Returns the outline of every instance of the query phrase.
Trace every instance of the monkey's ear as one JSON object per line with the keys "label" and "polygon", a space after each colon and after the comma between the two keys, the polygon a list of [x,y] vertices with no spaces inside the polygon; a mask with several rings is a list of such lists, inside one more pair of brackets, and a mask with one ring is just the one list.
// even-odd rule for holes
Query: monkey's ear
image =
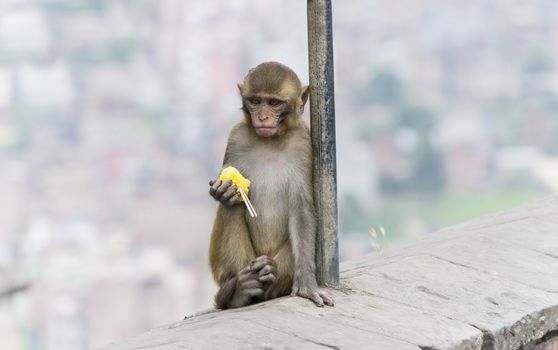
{"label": "monkey's ear", "polygon": [[310,87],[308,84],[306,87],[305,85],[302,89],[301,95],[302,105],[304,107],[308,99],[310,91]]}
{"label": "monkey's ear", "polygon": [[237,86],[239,90],[241,96],[244,96],[243,91],[244,93],[244,87],[242,83],[238,83]]}

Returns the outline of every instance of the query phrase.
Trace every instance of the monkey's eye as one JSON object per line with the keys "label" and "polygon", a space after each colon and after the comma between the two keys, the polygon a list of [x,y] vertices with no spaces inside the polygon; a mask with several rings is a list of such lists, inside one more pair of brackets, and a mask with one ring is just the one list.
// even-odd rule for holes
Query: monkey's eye
{"label": "monkey's eye", "polygon": [[268,103],[269,103],[269,105],[273,106],[277,106],[282,104],[283,102],[283,101],[275,99],[270,99]]}
{"label": "monkey's eye", "polygon": [[257,105],[261,103],[261,99],[257,97],[251,97],[247,99],[250,104]]}

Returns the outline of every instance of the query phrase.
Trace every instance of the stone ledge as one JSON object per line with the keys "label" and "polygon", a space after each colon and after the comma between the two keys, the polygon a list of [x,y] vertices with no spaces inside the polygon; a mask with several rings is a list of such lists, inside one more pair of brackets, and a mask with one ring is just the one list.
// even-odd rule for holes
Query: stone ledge
{"label": "stone ledge", "polygon": [[551,196],[511,210],[447,228],[416,242],[342,265],[341,288],[331,291],[336,301],[336,307],[317,308],[304,299],[286,297],[240,309],[205,313],[171,325],[164,326],[126,341],[107,346],[105,350],[148,349],[365,349],[385,350],[469,349],[473,350],[514,349],[528,350],[546,348],[538,343],[545,341],[551,343],[558,332],[558,196]]}

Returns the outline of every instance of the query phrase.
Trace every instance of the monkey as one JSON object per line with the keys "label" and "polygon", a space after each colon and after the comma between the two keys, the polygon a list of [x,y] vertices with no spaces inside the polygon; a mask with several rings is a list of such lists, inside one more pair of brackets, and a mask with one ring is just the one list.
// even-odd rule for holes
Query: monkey
{"label": "monkey", "polygon": [[233,166],[251,181],[249,197],[257,212],[257,217],[250,217],[238,194],[237,189],[230,180],[223,183],[218,179],[209,180],[209,195],[219,202],[211,234],[209,250],[209,261],[213,276],[219,287],[214,301],[217,309],[235,308],[287,295],[298,296],[309,299],[319,306],[334,306],[334,301],[329,295],[318,289],[315,273],[315,246],[317,225],[313,197],[312,172],[312,148],[309,128],[303,118],[304,108],[309,96],[309,86],[303,86],[294,71],[285,65],[277,62],[265,62],[249,70],[242,82],[238,84],[242,105],[243,118],[230,131],[222,167]]}

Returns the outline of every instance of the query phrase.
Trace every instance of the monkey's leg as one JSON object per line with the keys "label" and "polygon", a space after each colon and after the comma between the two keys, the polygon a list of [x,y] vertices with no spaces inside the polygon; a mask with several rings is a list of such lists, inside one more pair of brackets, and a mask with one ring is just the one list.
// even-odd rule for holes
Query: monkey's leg
{"label": "monkey's leg", "polygon": [[294,265],[293,282],[291,296],[298,296],[312,300],[316,305],[321,307],[325,305],[331,306],[335,305],[333,299],[326,293],[319,290],[316,279],[315,272],[315,251],[316,225],[312,200],[310,193],[301,191],[302,195],[298,194],[294,195],[291,199],[292,204],[289,219],[289,235],[293,249]]}
{"label": "monkey's leg", "polygon": [[273,258],[277,267],[276,279],[272,289],[270,291],[267,299],[271,299],[290,294],[292,285],[293,272],[294,268],[290,242],[286,241],[280,248]]}
{"label": "monkey's leg", "polygon": [[215,297],[216,307],[222,309],[243,306],[249,304],[253,296],[261,295],[260,290],[263,284],[258,281],[257,275],[252,273],[249,268],[249,264],[255,256],[244,216],[244,208],[240,206],[227,207],[220,205],[217,212],[217,216],[214,225],[210,245],[210,263],[213,274],[220,287],[219,291]]}

